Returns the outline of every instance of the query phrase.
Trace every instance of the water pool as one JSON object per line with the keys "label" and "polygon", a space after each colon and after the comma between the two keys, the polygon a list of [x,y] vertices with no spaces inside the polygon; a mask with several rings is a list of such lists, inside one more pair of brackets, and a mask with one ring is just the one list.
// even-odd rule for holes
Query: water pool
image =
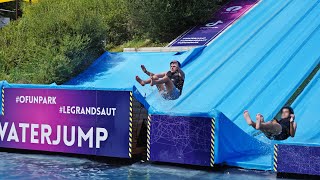
{"label": "water pool", "polygon": [[276,179],[276,175],[270,172],[255,171],[231,168],[227,169],[211,171],[205,170],[197,170],[188,168],[184,168],[171,165],[160,165],[148,163],[136,163],[128,165],[120,165],[122,164],[111,165],[103,162],[99,162],[85,158],[68,157],[57,155],[24,154],[23,154],[0,152],[0,179],[21,179],[25,180],[32,179],[94,179],[115,179],[150,180],[157,179],[161,180],[186,179],[243,179],[247,180],[268,179]]}

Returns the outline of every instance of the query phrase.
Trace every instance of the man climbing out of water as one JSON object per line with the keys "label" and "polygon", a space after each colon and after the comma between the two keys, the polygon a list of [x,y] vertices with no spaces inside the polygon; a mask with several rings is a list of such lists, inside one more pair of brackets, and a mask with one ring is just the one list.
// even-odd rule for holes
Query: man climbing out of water
{"label": "man climbing out of water", "polygon": [[286,106],[281,109],[281,119],[279,120],[275,119],[271,121],[265,122],[264,121],[264,117],[259,112],[256,116],[256,122],[253,122],[250,116],[248,110],[244,111],[244,117],[247,123],[254,128],[263,132],[269,139],[276,140],[284,140],[288,138],[289,136],[294,137],[296,132],[297,124],[294,120],[295,120],[295,117],[294,112],[292,108]]}
{"label": "man climbing out of water", "polygon": [[177,99],[181,95],[184,83],[185,75],[183,71],[181,69],[181,65],[179,61],[173,60],[170,64],[170,71],[158,74],[155,74],[148,71],[144,65],[141,65],[142,71],[147,74],[150,78],[146,80],[142,80],[139,76],[136,76],[136,80],[143,86],[147,84],[150,84],[151,86],[156,85],[159,91],[163,98],[169,100],[173,100]]}

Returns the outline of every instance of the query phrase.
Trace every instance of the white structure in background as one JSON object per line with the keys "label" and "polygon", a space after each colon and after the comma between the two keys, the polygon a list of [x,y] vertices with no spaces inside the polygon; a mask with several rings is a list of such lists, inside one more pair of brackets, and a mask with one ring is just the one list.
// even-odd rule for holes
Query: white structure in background
{"label": "white structure in background", "polygon": [[10,20],[10,18],[4,17],[0,17],[0,28],[4,27],[5,25],[9,24]]}

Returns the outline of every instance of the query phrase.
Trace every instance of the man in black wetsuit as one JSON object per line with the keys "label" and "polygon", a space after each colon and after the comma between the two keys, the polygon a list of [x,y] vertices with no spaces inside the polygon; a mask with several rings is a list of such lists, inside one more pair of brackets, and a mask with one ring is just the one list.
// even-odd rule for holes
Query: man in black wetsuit
{"label": "man in black wetsuit", "polygon": [[247,123],[254,128],[263,132],[269,139],[276,140],[284,140],[288,138],[289,137],[294,137],[296,132],[297,124],[294,120],[295,120],[294,110],[290,107],[283,107],[281,110],[281,118],[280,120],[274,119],[272,121],[264,122],[264,118],[259,112],[256,116],[256,122],[253,122],[247,110],[245,111],[244,112],[244,117]]}
{"label": "man in black wetsuit", "polygon": [[155,74],[148,71],[147,70],[144,65],[141,65],[143,72],[147,74],[150,78],[146,80],[142,80],[139,76],[136,76],[136,80],[143,86],[146,84],[150,84],[151,86],[156,85],[160,93],[164,99],[170,100],[174,100],[178,98],[182,93],[182,91],[184,83],[185,75],[183,71],[181,69],[181,65],[179,61],[173,60],[175,61],[170,62],[170,71],[158,74]]}

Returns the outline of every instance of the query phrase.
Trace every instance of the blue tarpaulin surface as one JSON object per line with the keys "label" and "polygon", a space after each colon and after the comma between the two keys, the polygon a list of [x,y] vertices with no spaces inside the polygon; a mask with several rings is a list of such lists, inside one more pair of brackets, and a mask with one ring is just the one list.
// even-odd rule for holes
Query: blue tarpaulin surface
{"label": "blue tarpaulin surface", "polygon": [[295,111],[296,121],[298,126],[295,137],[282,142],[280,143],[289,144],[303,145],[314,146],[320,146],[320,131],[319,127],[320,119],[320,70],[304,90],[298,97],[293,104],[292,108],[293,107]]}
{"label": "blue tarpaulin surface", "polygon": [[[200,47],[186,52],[154,53],[105,53],[89,68],[77,77],[68,82],[66,87],[76,86],[85,88],[131,90],[134,85],[141,94],[138,99],[147,103],[149,114],[180,116],[215,117],[218,121],[220,154],[216,162],[224,162],[229,165],[255,169],[270,170],[272,159],[272,143],[262,135],[255,135],[256,131],[247,125],[242,116],[243,111],[247,109],[253,117],[259,112],[263,114],[266,119],[272,119],[304,80],[319,63],[320,59],[320,1],[316,0],[305,1],[297,0],[286,1],[272,0],[263,0],[251,11],[237,22],[207,47]],[[163,100],[158,93],[156,88],[148,85],[142,87],[135,80],[135,76],[138,75],[143,78],[149,78],[140,70],[140,65],[144,64],[150,71],[155,73],[169,71],[169,62],[173,60],[179,60],[182,64],[186,77],[182,95],[179,99],[172,101]],[[296,138],[287,141],[301,142],[305,136],[318,142],[318,133],[299,132],[304,126],[299,124],[311,121],[313,110],[304,111],[299,109],[312,108],[301,101],[295,104],[299,126]],[[312,129],[318,126],[304,125],[309,131],[317,131]],[[317,93],[313,93],[309,96],[304,96],[310,98]],[[224,156],[222,152],[228,152]],[[303,114],[309,112],[307,116]]]}
{"label": "blue tarpaulin surface", "polygon": [[[262,135],[253,137],[256,131],[247,125],[242,116],[242,112],[247,109],[253,116],[258,112],[262,113],[267,120],[273,118],[302,82],[319,63],[320,53],[319,49],[320,45],[320,1],[315,0],[307,1],[296,0],[288,1],[266,0],[259,3],[256,7],[207,47],[194,52],[183,52],[179,55],[172,53],[107,53],[83,74],[72,80],[67,84],[99,87],[128,88],[135,85],[139,91],[150,105],[149,114],[161,114],[177,116],[201,116],[214,117],[217,111],[221,112],[237,126],[223,130],[227,132],[223,140],[237,146],[229,152],[235,156],[227,156],[220,159],[228,164],[247,168],[262,169],[271,169],[272,153],[255,156],[251,155],[238,157],[236,154],[256,139],[262,142],[266,149],[271,148],[273,144]],[[172,101],[165,101],[158,94],[156,87],[146,86],[142,87],[134,81],[135,74],[143,78],[147,78],[140,69],[140,65],[144,64],[150,72],[166,72],[169,68],[169,62],[174,59],[182,61],[186,77],[182,95],[179,99]],[[241,130],[247,133],[249,137],[236,134],[232,128]],[[242,136],[241,143],[232,141],[233,136]]]}

